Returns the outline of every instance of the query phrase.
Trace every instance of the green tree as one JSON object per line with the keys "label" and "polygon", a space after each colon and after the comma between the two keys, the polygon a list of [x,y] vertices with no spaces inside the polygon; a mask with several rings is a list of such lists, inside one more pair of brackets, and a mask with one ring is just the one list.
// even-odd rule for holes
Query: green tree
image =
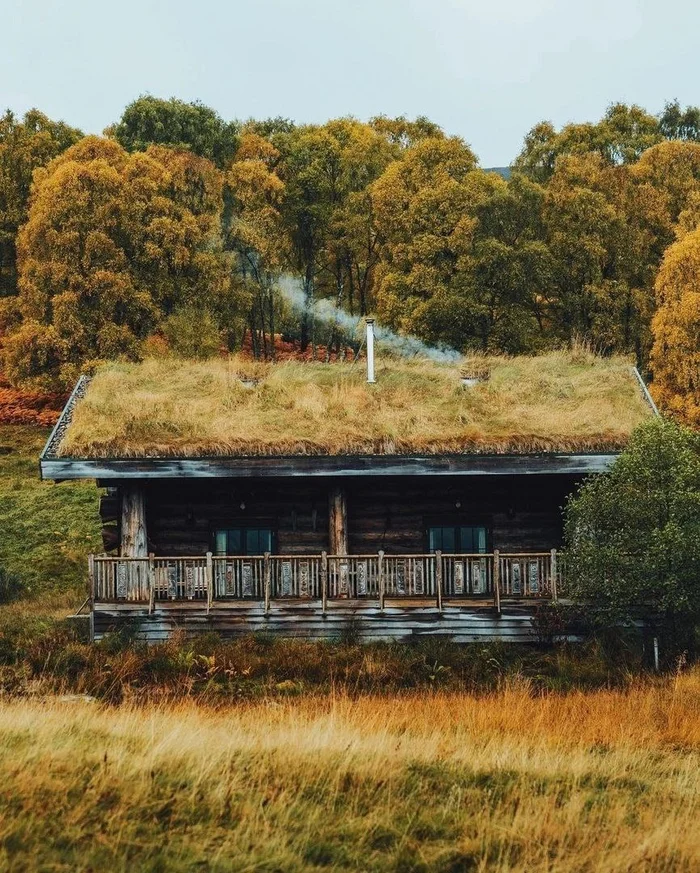
{"label": "green tree", "polygon": [[688,106],[684,111],[677,100],[666,104],[659,118],[659,127],[665,138],[692,141],[700,141],[700,107]]}
{"label": "green tree", "polygon": [[9,110],[0,118],[0,297],[15,294],[17,290],[16,249],[16,238],[19,227],[26,221],[33,171],[46,164],[82,137],[82,132],[61,122],[54,122],[35,108],[26,113],[21,121]]}
{"label": "green tree", "polygon": [[644,151],[664,139],[658,120],[638,106],[619,103],[610,106],[601,120],[597,123],[567,124],[558,133],[551,122],[541,122],[526,135],[523,148],[514,162],[513,167],[538,182],[547,182],[554,173],[557,158],[563,155],[573,155],[595,152],[609,165],[631,164],[637,161]]}
{"label": "green tree", "polygon": [[[637,429],[626,449],[607,473],[588,479],[566,507],[565,523],[568,594],[585,604],[605,621],[629,621],[644,615],[652,619],[660,617],[668,630],[694,629],[700,618],[700,435],[659,418]],[[675,645],[688,645],[687,636],[676,638]]]}
{"label": "green tree", "polygon": [[195,154],[208,159],[220,168],[225,168],[234,157],[238,142],[238,125],[234,122],[226,122],[211,108],[199,102],[188,103],[174,98],[167,100],[143,94],[127,106],[118,122],[105,132],[112,136],[128,151],[144,151],[151,145],[163,145],[181,149],[189,149]]}
{"label": "green tree", "polygon": [[285,195],[281,210],[287,269],[302,278],[306,304],[301,321],[301,341],[303,349],[315,339],[310,313],[313,299],[332,295],[338,304],[366,311],[378,250],[372,235],[371,203],[366,190],[396,154],[395,148],[369,125],[348,118],[332,120],[322,126],[305,126],[272,138],[281,155],[276,171],[285,186]]}
{"label": "green tree", "polygon": [[19,322],[6,341],[4,359],[8,375],[16,381],[31,379],[47,384],[66,384],[96,360],[124,355],[133,358],[140,354],[141,341],[161,324],[161,320],[184,306],[208,309],[220,317],[236,302],[229,275],[221,254],[220,226],[222,195],[220,174],[208,160],[189,153],[153,145],[146,153],[129,154],[113,141],[88,136],[36,173],[28,222],[23,226],[18,239],[19,287],[17,302]]}

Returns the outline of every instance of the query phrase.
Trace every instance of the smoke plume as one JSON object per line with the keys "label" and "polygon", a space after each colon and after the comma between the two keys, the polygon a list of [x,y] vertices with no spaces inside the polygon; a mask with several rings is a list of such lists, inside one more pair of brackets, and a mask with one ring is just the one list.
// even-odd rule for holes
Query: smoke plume
{"label": "smoke plume", "polygon": [[[416,337],[400,335],[385,327],[375,324],[375,339],[388,350],[405,357],[424,357],[439,363],[452,363],[460,361],[462,357],[458,351],[444,346],[429,346]],[[322,299],[313,302],[310,308],[313,318],[329,326],[335,324],[348,333],[359,338],[364,334],[364,318],[352,316],[338,307],[329,299]],[[301,280],[293,276],[286,274],[280,277],[277,283],[279,290],[290,305],[301,312],[307,305]]]}

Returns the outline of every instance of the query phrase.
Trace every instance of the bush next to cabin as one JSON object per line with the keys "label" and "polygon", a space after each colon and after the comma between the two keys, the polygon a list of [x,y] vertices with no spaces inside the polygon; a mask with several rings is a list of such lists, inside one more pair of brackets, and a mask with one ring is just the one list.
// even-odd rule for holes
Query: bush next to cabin
{"label": "bush next to cabin", "polygon": [[696,646],[695,631],[700,623],[700,434],[658,418],[638,428],[633,435],[629,445],[608,473],[588,480],[566,507],[567,573],[571,594],[590,605],[599,619],[608,625],[612,622],[629,622],[641,617],[665,634],[667,652]]}

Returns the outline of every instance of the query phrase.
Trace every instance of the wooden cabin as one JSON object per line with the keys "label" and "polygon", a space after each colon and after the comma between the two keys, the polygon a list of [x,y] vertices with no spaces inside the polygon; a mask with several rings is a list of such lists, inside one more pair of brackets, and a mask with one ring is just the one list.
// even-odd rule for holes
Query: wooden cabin
{"label": "wooden cabin", "polygon": [[254,632],[320,637],[351,633],[359,639],[387,639],[439,633],[461,641],[489,639],[532,640],[536,605],[562,593],[562,506],[584,477],[607,471],[635,427],[654,407],[636,370],[626,360],[563,352],[535,358],[489,359],[442,365],[425,361],[387,360],[370,383],[363,363],[258,363],[236,358],[197,363],[168,360],[109,365],[78,383],[40,458],[41,475],[55,480],[94,478],[103,490],[100,506],[105,553],[89,557],[91,628],[94,640],[131,622],[145,639],[160,640],[177,628],[231,635]]}

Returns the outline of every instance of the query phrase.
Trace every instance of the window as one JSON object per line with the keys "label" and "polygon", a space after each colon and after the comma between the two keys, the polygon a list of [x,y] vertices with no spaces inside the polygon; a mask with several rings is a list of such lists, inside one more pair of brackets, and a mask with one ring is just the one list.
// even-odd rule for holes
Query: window
{"label": "window", "polygon": [[260,555],[273,551],[274,534],[270,528],[255,527],[247,528],[236,528],[216,530],[214,538],[215,554],[220,555]]}
{"label": "window", "polygon": [[432,553],[438,550],[447,553],[467,554],[474,553],[485,553],[487,548],[487,535],[486,528],[482,526],[432,526],[428,528],[428,539],[429,549]]}

